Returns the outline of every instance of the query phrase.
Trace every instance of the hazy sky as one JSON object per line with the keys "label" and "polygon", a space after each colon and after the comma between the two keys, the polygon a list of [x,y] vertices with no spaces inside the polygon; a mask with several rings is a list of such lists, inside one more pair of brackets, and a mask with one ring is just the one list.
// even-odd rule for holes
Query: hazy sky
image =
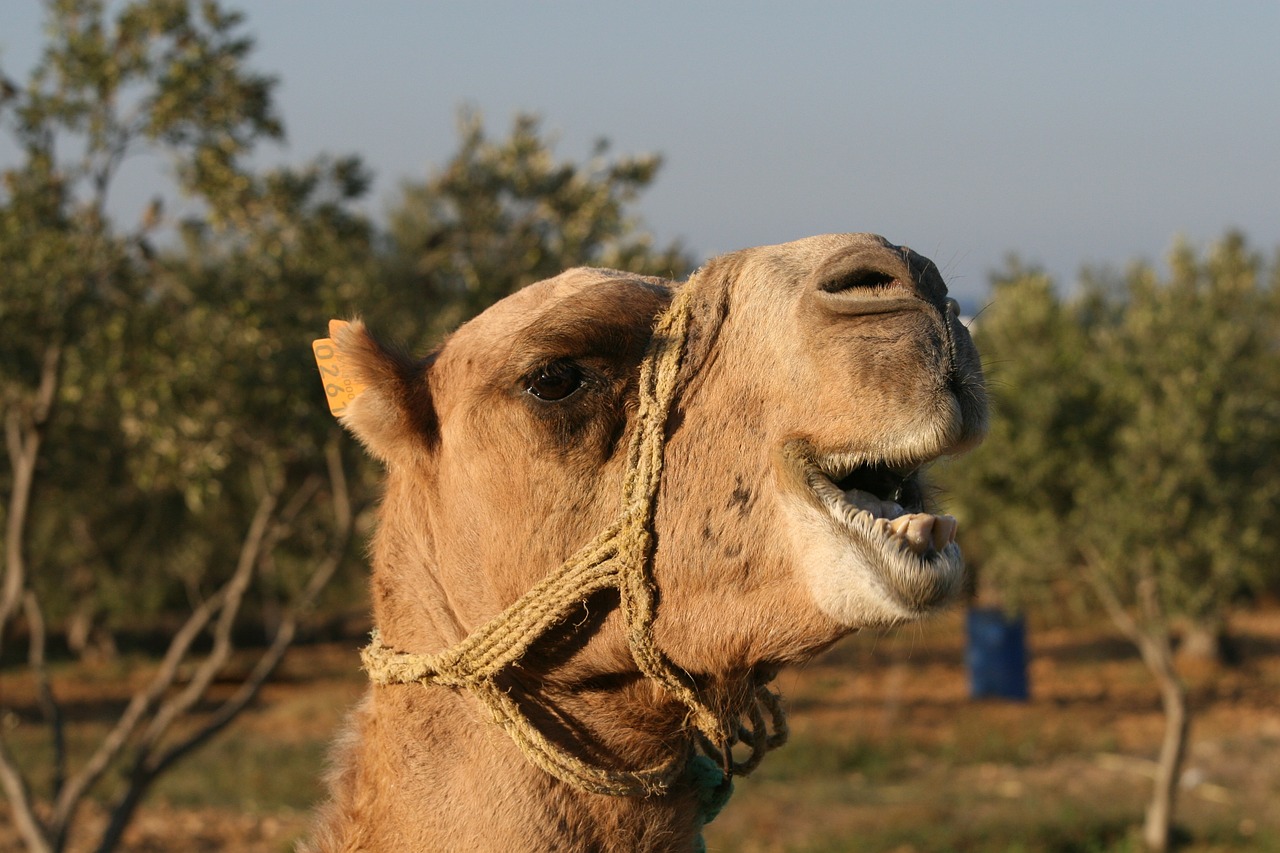
{"label": "hazy sky", "polygon": [[[873,230],[933,257],[961,295],[980,300],[990,272],[1012,250],[1070,281],[1082,263],[1121,265],[1130,257],[1160,258],[1178,232],[1202,244],[1237,226],[1267,250],[1280,243],[1280,2],[857,3],[535,2],[262,1],[229,3],[248,12],[247,30],[257,38],[253,66],[280,77],[279,100],[290,141],[274,158],[301,160],[321,152],[362,154],[377,176],[371,210],[383,211],[403,177],[422,177],[456,148],[455,115],[460,104],[479,107],[493,136],[504,136],[516,111],[536,111],[558,136],[560,157],[584,159],[597,136],[612,139],[615,152],[661,152],[666,164],[639,210],[661,240],[679,237],[700,256],[829,231]],[[0,65],[16,77],[34,60],[42,12],[36,0],[0,0]]]}

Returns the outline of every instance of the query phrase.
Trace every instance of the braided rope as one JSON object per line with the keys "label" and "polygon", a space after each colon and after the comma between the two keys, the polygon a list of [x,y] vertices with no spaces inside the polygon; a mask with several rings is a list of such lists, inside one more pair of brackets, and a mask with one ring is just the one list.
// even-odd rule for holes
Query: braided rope
{"label": "braided rope", "polygon": [[[636,427],[629,446],[620,517],[591,542],[499,614],[456,645],[431,656],[394,651],[383,644],[376,630],[361,657],[371,681],[379,685],[421,683],[468,689],[474,693],[532,763],[561,780],[587,791],[618,796],[644,796],[664,793],[683,772],[691,756],[692,744],[656,765],[638,770],[602,768],[588,763],[547,739],[495,680],[502,671],[519,661],[534,642],[560,623],[597,591],[617,587],[631,652],[642,673],[662,686],[687,707],[702,750],[730,775],[744,775],[756,767],[767,751],[783,744],[787,734],[785,713],[776,694],[760,683],[746,712],[750,724],[740,726],[738,715],[727,718],[711,708],[657,646],[653,633],[657,592],[649,571],[655,546],[653,528],[664,457],[665,433],[688,335],[694,287],[692,281],[682,287],[656,325],[641,368]],[[751,755],[743,762],[735,762],[730,748],[739,741],[750,747]]]}

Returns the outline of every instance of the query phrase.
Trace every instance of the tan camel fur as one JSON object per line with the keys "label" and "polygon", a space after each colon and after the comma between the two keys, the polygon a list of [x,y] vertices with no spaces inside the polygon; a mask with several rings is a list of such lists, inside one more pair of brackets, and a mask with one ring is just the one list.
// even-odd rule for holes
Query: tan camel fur
{"label": "tan camel fur", "polygon": [[[924,258],[873,235],[830,235],[719,256],[681,284],[599,269],[575,269],[517,292],[460,328],[426,359],[414,360],[381,346],[356,322],[335,340],[349,369],[367,386],[342,415],[344,423],[386,467],[385,494],[372,547],[374,618],[385,646],[402,652],[435,653],[457,644],[557,568],[616,519],[637,401],[637,377],[656,322],[678,288],[693,288],[691,324],[666,434],[665,461],[653,524],[656,546],[649,569],[658,600],[652,638],[705,703],[732,718],[748,709],[754,691],[787,663],[803,661],[860,627],[893,625],[925,614],[947,600],[963,575],[953,519],[924,511],[920,467],[976,445],[986,429],[985,393],[977,354],[935,267]],[[692,851],[701,827],[697,785],[681,776],[664,794],[615,796],[585,792],[531,764],[472,691],[433,684],[375,685],[352,719],[330,780],[333,799],[321,813],[311,850],[331,851]],[[589,597],[503,676],[500,685],[547,739],[600,767],[643,768],[691,753],[689,709],[637,668],[612,589]]]}

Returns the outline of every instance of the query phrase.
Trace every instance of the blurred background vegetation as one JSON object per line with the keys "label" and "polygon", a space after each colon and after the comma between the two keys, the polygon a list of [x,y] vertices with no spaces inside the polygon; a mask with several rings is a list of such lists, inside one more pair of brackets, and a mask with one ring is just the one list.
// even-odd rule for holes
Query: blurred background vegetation
{"label": "blurred background vegetation", "polygon": [[[274,673],[306,681],[282,656],[297,639],[349,641],[365,628],[363,546],[378,475],[329,417],[307,346],[330,318],[356,315],[416,351],[514,289],[582,263],[682,278],[696,261],[682,245],[655,245],[631,209],[660,173],[657,155],[613,155],[602,141],[584,162],[560,160],[535,115],[521,115],[496,139],[475,112],[459,114],[457,153],[422,180],[406,180],[383,222],[360,211],[371,177],[355,155],[265,171],[253,166],[255,149],[285,132],[272,100],[276,81],[253,70],[243,20],[211,1],[139,0],[110,7],[88,0],[55,0],[44,57],[26,80],[0,75],[0,126],[22,153],[0,175],[0,399],[7,450],[0,471],[5,554],[0,589],[0,783],[13,810],[8,842],[39,850],[116,848],[158,779],[163,804],[235,805],[261,826],[263,812],[306,809],[317,776],[332,716],[359,688],[352,655],[309,671],[331,702],[295,697],[273,707],[261,691]],[[976,601],[1030,614],[1037,625],[1110,624],[1153,678],[1165,731],[1137,749],[1159,759],[1143,843],[1164,849],[1189,745],[1188,656],[1218,673],[1259,647],[1232,635],[1233,613],[1273,609],[1280,590],[1280,260],[1230,232],[1203,253],[1175,242],[1165,272],[1141,263],[1122,271],[1086,271],[1073,289],[1015,258],[993,276],[990,301],[972,323],[994,394],[994,422],[987,445],[936,473],[943,505],[960,517]],[[833,744],[807,738],[802,724],[798,744],[762,786],[822,772],[901,784],[919,748],[943,766],[947,757],[895,740]],[[880,842],[784,841],[754,847],[740,837],[730,849],[967,849],[1084,850],[1131,843],[1113,826],[1139,820],[1104,814],[1094,835],[1027,831],[1025,841],[879,835]],[[134,222],[112,216],[108,203],[123,161],[141,152],[169,159],[173,181]],[[273,775],[253,807],[207,763],[263,761],[287,771]],[[307,735],[292,758],[251,746],[253,727],[280,710]],[[821,665],[795,687],[799,708],[839,689]],[[1026,729],[1027,761],[1070,751],[1052,737]],[[972,759],[1004,765],[1009,745]],[[252,706],[240,734],[222,730]],[[873,690],[889,712],[895,688]]]}

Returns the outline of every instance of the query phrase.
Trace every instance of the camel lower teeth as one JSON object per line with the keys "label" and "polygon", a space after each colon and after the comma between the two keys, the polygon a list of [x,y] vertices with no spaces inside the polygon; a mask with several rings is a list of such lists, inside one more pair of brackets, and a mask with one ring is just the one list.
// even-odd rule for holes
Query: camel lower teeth
{"label": "camel lower teeth", "polygon": [[925,513],[912,513],[902,515],[885,522],[883,526],[877,521],[876,528],[898,540],[914,553],[923,554],[931,549],[940,552],[955,539],[955,534],[958,526],[955,518],[949,515],[935,516]]}

